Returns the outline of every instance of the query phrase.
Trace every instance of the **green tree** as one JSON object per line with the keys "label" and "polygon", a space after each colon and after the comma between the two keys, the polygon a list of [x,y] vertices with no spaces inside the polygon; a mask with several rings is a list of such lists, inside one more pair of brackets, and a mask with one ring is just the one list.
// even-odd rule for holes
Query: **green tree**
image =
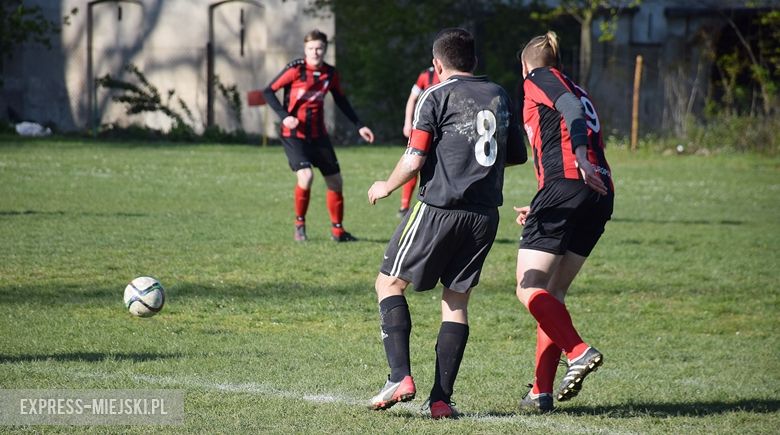
{"label": "green tree", "polygon": [[548,19],[565,15],[571,16],[580,24],[579,51],[579,62],[578,81],[587,87],[591,71],[592,53],[592,28],[594,19],[601,13],[608,17],[600,24],[601,35],[598,42],[613,41],[617,26],[617,21],[622,10],[626,8],[638,6],[642,0],[561,0],[558,6],[546,15],[536,15],[539,17]]}
{"label": "green tree", "polygon": [[765,88],[765,94],[764,107],[767,114],[777,110],[777,105],[778,93],[780,93],[780,10],[775,9],[761,15],[759,21],[764,28],[767,36],[758,42],[760,57],[764,60],[764,64],[761,69],[757,71],[759,78],[766,83]]}
{"label": "green tree", "polygon": [[[443,28],[456,26],[466,28],[476,35],[479,62],[476,73],[487,75],[512,93],[520,78],[515,54],[530,38],[547,30],[548,20],[539,21],[531,17],[531,12],[549,11],[541,2],[527,2],[520,0],[486,0],[478,2],[466,0],[429,0],[422,2],[410,0],[391,0],[379,2],[367,2],[360,0],[315,0],[308,12],[317,15],[334,14],[336,27],[335,35],[337,64],[342,76],[345,90],[360,115],[383,140],[401,139],[404,107],[412,85],[420,71],[431,65],[431,45],[436,33]],[[555,29],[562,35],[570,34],[567,28]]]}
{"label": "green tree", "polygon": [[[44,16],[42,8],[38,5],[26,6],[23,0],[4,0],[0,5],[0,71],[3,70],[4,61],[12,56],[14,49],[24,43],[31,42],[41,44],[51,49],[51,38],[60,32],[59,23],[48,19]],[[75,15],[79,9],[74,8],[69,15],[63,18],[63,24],[69,24],[70,15]],[[2,76],[0,76],[0,84],[2,84]]]}
{"label": "green tree", "polygon": [[[761,106],[760,111],[765,115],[772,115],[776,110],[778,93],[780,89],[780,12],[770,1],[757,0],[745,2],[745,6],[756,9],[756,14],[746,23],[733,15],[733,10],[712,0],[699,0],[699,4],[716,10],[738,41],[733,50],[720,55],[716,62],[716,66],[721,77],[721,89],[723,93],[723,102],[728,113],[736,114],[747,105],[740,101],[740,94],[748,94],[743,82],[739,82],[745,69],[747,72],[747,81],[759,90]],[[751,101],[749,115],[756,115],[755,105]]]}

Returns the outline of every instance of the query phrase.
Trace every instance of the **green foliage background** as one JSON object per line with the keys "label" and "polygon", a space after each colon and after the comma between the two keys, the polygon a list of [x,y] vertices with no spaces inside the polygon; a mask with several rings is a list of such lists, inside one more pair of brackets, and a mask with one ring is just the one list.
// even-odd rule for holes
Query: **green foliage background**
{"label": "green foliage background", "polygon": [[[530,38],[553,28],[562,38],[562,47],[577,46],[579,28],[573,20],[563,17],[553,21],[536,20],[531,18],[533,11],[547,10],[540,2],[534,1],[527,5],[521,0],[489,0],[477,2],[462,0],[415,1],[403,0],[375,2],[366,2],[359,0],[317,0],[308,12],[314,14],[335,14],[336,26],[336,55],[346,91],[361,118],[384,140],[400,140],[405,106],[411,88],[420,72],[431,65],[431,46],[437,32],[446,27],[463,27],[474,33],[477,42],[478,60],[477,74],[485,74],[514,95],[521,77],[515,54]],[[354,135],[354,132],[341,132],[334,135]],[[348,142],[355,136],[350,136],[337,142]]]}

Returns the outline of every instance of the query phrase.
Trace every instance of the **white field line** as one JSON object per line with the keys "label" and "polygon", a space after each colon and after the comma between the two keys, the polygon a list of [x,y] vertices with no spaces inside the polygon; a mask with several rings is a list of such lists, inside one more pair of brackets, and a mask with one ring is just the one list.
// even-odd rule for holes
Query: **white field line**
{"label": "white field line", "polygon": [[[43,374],[63,374],[70,378],[109,380],[114,379],[126,379],[136,383],[147,385],[151,384],[164,386],[225,392],[252,394],[307,401],[317,404],[326,403],[333,403],[367,408],[368,399],[358,399],[337,394],[314,394],[284,390],[264,384],[252,382],[248,383],[232,383],[211,381],[189,376],[161,376],[137,374],[113,373],[67,369],[53,370],[42,367],[24,367],[27,370]],[[615,431],[602,428],[584,426],[580,423],[554,422],[542,416],[510,415],[504,416],[484,415],[477,413],[463,413],[461,418],[470,421],[491,422],[495,423],[506,422],[517,422],[531,429],[543,429],[548,431],[572,433],[601,434],[631,434],[632,432]],[[408,403],[399,403],[392,409],[404,409],[414,411],[419,411],[419,405]]]}
{"label": "white field line", "polygon": [[[328,394],[309,394],[283,390],[267,385],[259,383],[229,383],[210,381],[188,376],[162,376],[137,374],[97,372],[93,371],[86,372],[78,370],[56,370],[57,374],[63,372],[70,377],[105,380],[118,379],[126,379],[139,384],[153,384],[173,387],[178,386],[194,389],[253,394],[303,400],[316,403],[340,403],[350,405],[367,405],[367,400],[361,401],[341,396]],[[28,369],[41,373],[51,373],[51,370],[45,370],[31,367]]]}

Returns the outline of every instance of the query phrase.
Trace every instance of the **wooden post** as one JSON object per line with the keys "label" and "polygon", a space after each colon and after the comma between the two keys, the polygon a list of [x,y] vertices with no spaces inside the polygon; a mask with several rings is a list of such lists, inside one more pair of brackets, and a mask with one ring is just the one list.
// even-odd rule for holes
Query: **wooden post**
{"label": "wooden post", "polygon": [[638,141],[639,119],[639,108],[642,67],[643,60],[641,55],[637,55],[636,60],[634,80],[633,93],[632,113],[631,136],[631,150],[636,152]]}
{"label": "wooden post", "polygon": [[262,134],[263,135],[262,142],[262,146],[267,146],[267,127],[268,111],[267,104],[262,91],[263,90],[252,90],[247,92],[247,103],[249,107],[256,106],[263,106],[261,114]]}
{"label": "wooden post", "polygon": [[263,129],[262,138],[262,147],[266,147],[268,143],[267,136],[267,128],[268,110],[268,106],[267,103],[264,108],[263,106],[262,123],[262,131]]}

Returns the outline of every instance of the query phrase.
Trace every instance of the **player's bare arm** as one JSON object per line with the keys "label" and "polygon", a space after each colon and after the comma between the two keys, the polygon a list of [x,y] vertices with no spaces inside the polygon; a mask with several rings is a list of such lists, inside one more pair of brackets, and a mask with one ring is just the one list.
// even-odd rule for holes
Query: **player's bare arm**
{"label": "player's bare arm", "polygon": [[407,148],[407,150],[399,160],[395,168],[386,181],[375,181],[368,192],[368,196],[369,202],[373,205],[380,199],[387,197],[398,188],[417,175],[426,160],[426,156],[416,153],[408,151],[411,148]]}
{"label": "player's bare arm", "polygon": [[358,132],[363,139],[369,143],[373,143],[375,138],[373,133],[371,129],[365,126],[362,126],[358,131]]}
{"label": "player's bare arm", "polygon": [[405,111],[405,117],[403,129],[403,133],[404,137],[409,138],[411,134],[412,128],[412,121],[414,109],[419,95],[411,91],[406,104]]}
{"label": "player's bare arm", "polygon": [[368,194],[370,203],[375,204],[377,200],[387,197],[396,189],[400,187],[417,175],[422,168],[429,150],[431,146],[433,135],[429,132],[423,130],[413,129],[406,150],[400,159],[389,177],[386,181],[378,181],[373,184],[369,190]]}

